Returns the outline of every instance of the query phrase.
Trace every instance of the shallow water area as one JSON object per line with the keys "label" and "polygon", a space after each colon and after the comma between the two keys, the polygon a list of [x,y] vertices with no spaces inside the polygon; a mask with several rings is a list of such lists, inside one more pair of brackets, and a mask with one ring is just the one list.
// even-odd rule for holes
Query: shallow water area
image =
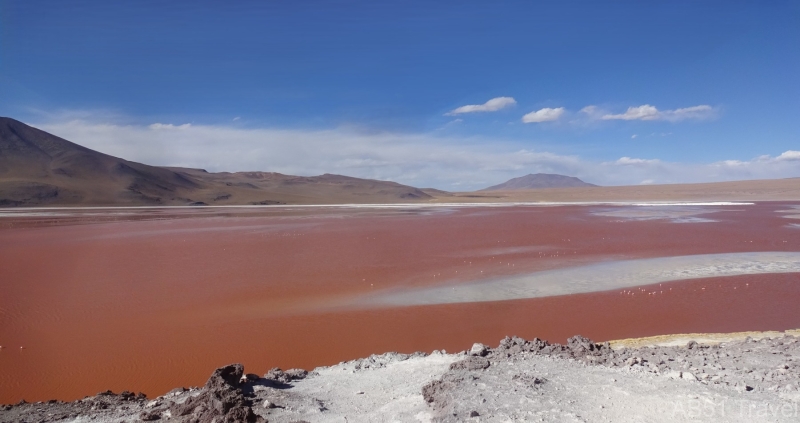
{"label": "shallow water area", "polygon": [[721,211],[718,207],[705,207],[698,205],[640,205],[626,207],[624,206],[606,209],[594,212],[595,215],[600,216],[615,217],[620,219],[633,220],[668,220],[674,223],[701,223],[716,222],[711,218],[701,216]]}
{"label": "shallow water area", "polygon": [[[680,332],[778,330],[800,327],[798,273],[748,272],[702,273],[679,283],[643,278],[624,286],[606,286],[600,292],[566,291],[544,298],[509,296],[481,302],[390,303],[368,308],[352,307],[352,300],[386,292],[422,292],[482,285],[490,281],[518,280],[532,274],[570,275],[588,267],[679,257],[702,261],[704,257],[727,257],[729,270],[746,262],[768,266],[782,256],[791,266],[800,251],[800,233],[779,212],[799,205],[782,203],[696,205],[564,204],[317,207],[280,207],[46,210],[3,209],[0,219],[0,403],[77,398],[108,389],[142,391],[154,397],[178,386],[202,384],[212,369],[230,362],[244,362],[249,371],[263,372],[272,367],[313,367],[383,352],[465,348],[478,341],[494,345],[507,334],[561,341],[577,333],[600,340]],[[621,214],[652,207],[687,207],[715,222],[677,223],[672,219],[621,219]],[[668,292],[654,294],[659,283],[669,285]],[[552,276],[553,287],[569,287]]]}

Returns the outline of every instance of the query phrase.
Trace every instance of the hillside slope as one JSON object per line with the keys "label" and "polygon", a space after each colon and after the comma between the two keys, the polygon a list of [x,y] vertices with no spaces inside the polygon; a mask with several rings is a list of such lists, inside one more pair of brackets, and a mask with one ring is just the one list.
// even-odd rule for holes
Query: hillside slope
{"label": "hillside slope", "polygon": [[189,205],[310,204],[410,202],[431,199],[430,195],[416,188],[392,182],[362,179],[331,174],[309,177],[294,176],[265,172],[211,173],[198,169],[157,167],[134,162],[97,152],[12,119],[0,117],[0,206],[82,205],[87,206],[115,205],[120,206]]}
{"label": "hillside slope", "polygon": [[483,189],[482,191],[507,190],[521,190],[530,189],[553,188],[593,187],[596,185],[585,182],[578,178],[564,175],[554,174],[536,173],[538,174],[529,174],[521,177],[513,178],[503,183]]}

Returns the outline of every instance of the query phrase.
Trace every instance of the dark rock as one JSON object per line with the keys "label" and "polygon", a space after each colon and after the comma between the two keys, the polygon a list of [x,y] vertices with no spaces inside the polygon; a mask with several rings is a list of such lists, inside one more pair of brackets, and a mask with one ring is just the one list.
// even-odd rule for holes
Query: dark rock
{"label": "dark rock", "polygon": [[170,407],[170,412],[175,417],[184,417],[180,420],[195,423],[215,423],[254,422],[263,421],[262,418],[253,413],[250,402],[244,396],[240,387],[240,381],[244,372],[242,364],[232,364],[215,370],[200,394],[190,398],[182,404],[173,403]]}
{"label": "dark rock", "polygon": [[161,413],[156,411],[143,411],[139,416],[139,418],[143,421],[152,421],[159,420],[161,417]]}
{"label": "dark rock", "polygon": [[469,371],[482,370],[487,368],[491,365],[488,359],[481,357],[470,356],[465,359],[451,364],[449,368],[451,370],[467,370]]}
{"label": "dark rock", "polygon": [[483,344],[479,343],[474,343],[469,352],[470,355],[475,356],[480,356],[482,357],[487,355],[489,350],[487,346]]}
{"label": "dark rock", "polygon": [[247,373],[249,374],[245,374],[240,380],[240,383],[250,383],[258,381],[261,378],[257,375],[252,373]]}
{"label": "dark rock", "polygon": [[285,370],[285,374],[289,376],[292,380],[300,380],[305,378],[308,376],[308,372],[306,370],[302,369],[290,369],[286,371]]}
{"label": "dark rock", "polygon": [[264,379],[270,380],[278,382],[282,384],[287,384],[295,380],[304,379],[308,374],[307,370],[299,369],[290,369],[284,372],[279,368],[273,368],[264,375]]}
{"label": "dark rock", "polygon": [[243,374],[243,365],[239,364],[232,364],[216,369],[212,375],[206,383],[205,388],[211,390],[231,387],[234,388],[239,388],[240,380]]}
{"label": "dark rock", "polygon": [[431,404],[435,402],[440,392],[445,391],[445,383],[441,380],[434,380],[423,386],[422,390],[422,394],[424,399],[427,403]]}
{"label": "dark rock", "polygon": [[596,344],[591,340],[580,335],[576,335],[568,339],[566,347],[572,357],[579,358],[589,355],[598,355],[602,347],[601,345]]}

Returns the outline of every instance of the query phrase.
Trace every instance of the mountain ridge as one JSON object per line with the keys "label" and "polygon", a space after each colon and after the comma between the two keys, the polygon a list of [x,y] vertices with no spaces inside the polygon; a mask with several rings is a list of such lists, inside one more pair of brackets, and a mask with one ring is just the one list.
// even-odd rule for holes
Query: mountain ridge
{"label": "mountain ridge", "polygon": [[272,172],[226,172],[212,173],[202,169],[152,166],[119,158],[90,149],[10,118],[0,117],[0,206],[83,205],[214,205],[317,204],[424,201],[434,198],[420,189],[394,182],[365,179],[329,174],[308,177],[288,175]]}
{"label": "mountain ridge", "polygon": [[530,174],[511,179],[503,183],[485,188],[479,191],[512,190],[535,189],[548,188],[563,188],[586,187],[597,187],[597,185],[587,183],[576,177],[557,174],[537,173],[535,174]]}

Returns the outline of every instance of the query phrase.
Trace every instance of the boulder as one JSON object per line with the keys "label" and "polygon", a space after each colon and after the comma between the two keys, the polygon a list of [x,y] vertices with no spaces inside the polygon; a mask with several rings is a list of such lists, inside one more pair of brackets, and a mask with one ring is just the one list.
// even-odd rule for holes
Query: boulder
{"label": "boulder", "polygon": [[480,357],[486,356],[489,350],[487,346],[481,343],[474,343],[469,352],[470,355],[475,356],[482,356]]}
{"label": "boulder", "polygon": [[452,363],[449,368],[451,370],[464,370],[471,371],[482,370],[488,368],[490,364],[489,360],[482,357],[470,356],[465,359],[457,362]]}
{"label": "boulder", "polygon": [[180,421],[196,423],[226,423],[243,422],[252,423],[264,420],[260,417],[253,413],[250,402],[244,396],[241,390],[240,381],[244,373],[242,364],[233,364],[216,369],[207,382],[199,395],[190,398],[181,404],[173,403],[169,410],[172,416]]}

